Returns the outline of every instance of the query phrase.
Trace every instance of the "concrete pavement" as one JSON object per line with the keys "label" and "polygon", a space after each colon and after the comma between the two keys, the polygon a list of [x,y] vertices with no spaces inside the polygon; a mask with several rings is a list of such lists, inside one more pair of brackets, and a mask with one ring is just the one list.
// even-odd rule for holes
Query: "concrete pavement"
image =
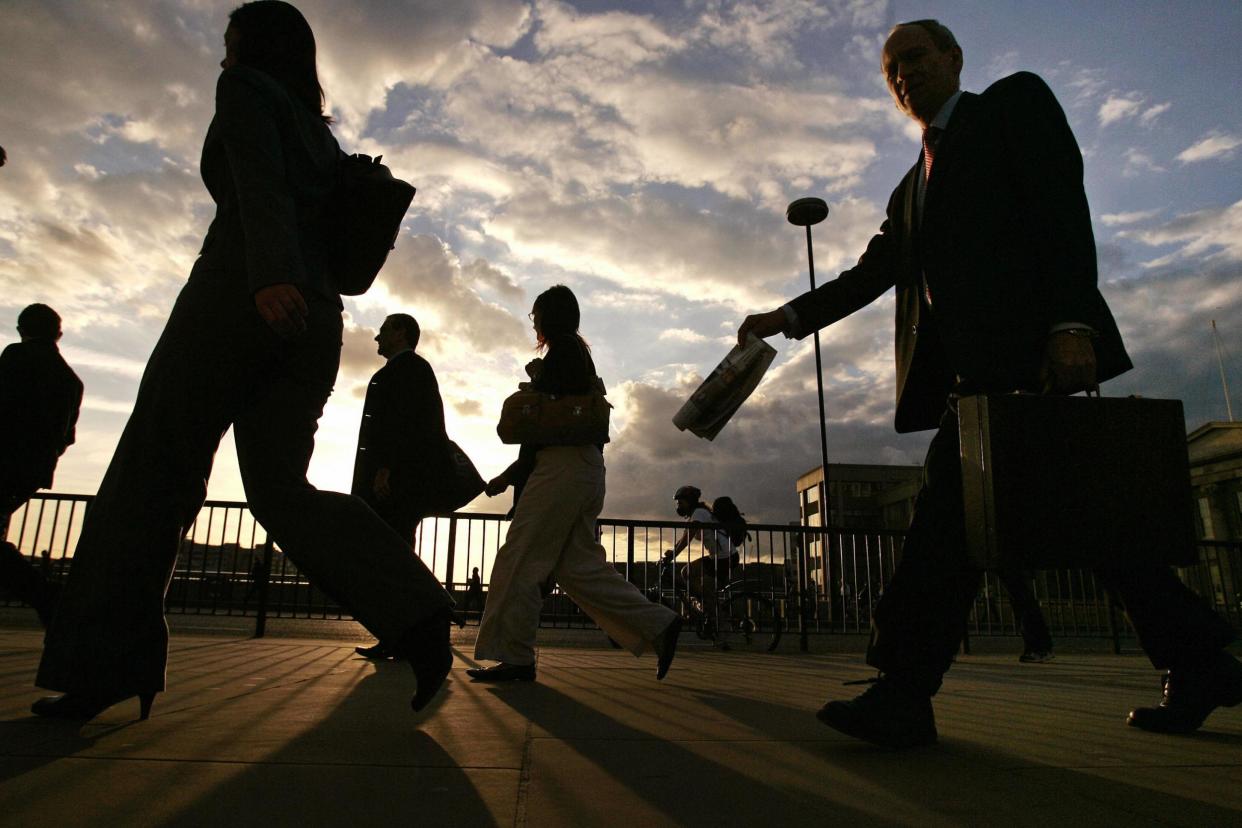
{"label": "concrete pavement", "polygon": [[464,675],[472,650],[465,636],[447,690],[421,715],[409,711],[412,676],[405,664],[366,662],[341,640],[174,635],[167,692],[157,697],[151,720],[137,723],[137,700],[124,701],[85,726],[38,719],[28,714],[41,636],[33,630],[0,629],[0,825],[399,825],[503,826],[820,825],[830,820],[856,825],[1100,824],[1205,826],[1242,824],[1242,708],[1217,712],[1194,737],[1159,737],[1124,727],[1128,707],[1158,698],[1158,676],[1141,656],[1069,653],[1046,665],[1019,665],[1012,653],[962,657],[935,701],[941,744],[906,752],[886,751],[848,739],[820,725],[811,714],[828,697],[849,697],[860,690],[840,683],[871,676],[857,654],[721,652],[697,647],[688,635],[666,681],[654,681],[654,660],[595,646],[600,634],[580,634],[577,645],[543,648],[537,684],[473,685]]}

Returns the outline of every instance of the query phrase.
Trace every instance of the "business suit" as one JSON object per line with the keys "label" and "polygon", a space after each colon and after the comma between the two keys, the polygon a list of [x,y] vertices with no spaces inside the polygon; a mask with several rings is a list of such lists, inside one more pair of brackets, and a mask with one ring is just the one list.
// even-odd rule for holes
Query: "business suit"
{"label": "business suit", "polygon": [[[410,349],[393,356],[371,379],[366,394],[355,463],[352,492],[366,501],[398,533],[410,543],[420,519],[433,510],[434,496],[449,479],[451,462],[444,420],[443,405],[434,371],[426,360]],[[382,500],[373,492],[376,473],[381,467],[390,470],[391,497]]]}
{"label": "business suit", "polygon": [[83,394],[83,384],[58,351],[54,339],[28,339],[6,346],[0,357],[0,522],[0,582],[23,601],[34,605],[46,624],[51,600],[47,581],[7,539],[10,518],[39,488],[51,488],[58,460],[68,446],[75,442],[76,426]]}
{"label": "business suit", "polygon": [[[163,690],[168,639],[162,604],[181,540],[203,503],[214,453],[226,429],[233,427],[243,484],[253,514],[313,583],[342,603],[375,634],[396,641],[453,603],[431,573],[360,498],[315,489],[305,480],[318,420],[335,381],[341,345],[341,303],[323,259],[321,216],[340,152],[328,126],[266,73],[235,65],[219,75],[215,115],[204,142],[201,171],[218,209],[198,258],[147,365],[132,414],[85,523],[60,607],[47,637],[37,685],[103,700]],[[307,303],[304,332],[281,339],[258,314],[253,294],[262,287],[295,284]]]}
{"label": "business suit", "polygon": [[[962,93],[937,147],[920,214],[918,199],[923,156],[891,194],[884,223],[855,267],[790,303],[796,323],[789,333],[800,338],[859,309],[896,286],[896,429],[902,432],[937,428],[925,461],[924,479],[900,564],[877,607],[868,662],[915,693],[935,694],[952,660],[981,575],[966,564],[956,413],[950,391],[1040,391],[1040,364],[1049,332],[1062,323],[1093,328],[1097,375],[1102,382],[1132,367],[1112,317],[1098,289],[1094,243],[1082,180],[1082,157],[1061,109],[1048,87],[1035,75],[1021,72],[997,82],[980,95]],[[1233,638],[1228,627],[1166,569],[1098,573],[1129,613],[1143,646],[1155,665],[1164,668],[1207,659]]]}

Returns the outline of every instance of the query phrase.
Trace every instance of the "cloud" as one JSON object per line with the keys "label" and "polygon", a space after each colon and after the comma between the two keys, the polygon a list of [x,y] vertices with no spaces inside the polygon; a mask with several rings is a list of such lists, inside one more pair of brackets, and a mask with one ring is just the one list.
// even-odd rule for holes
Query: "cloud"
{"label": "cloud", "polygon": [[1242,137],[1217,131],[1212,131],[1192,145],[1185,149],[1176,156],[1177,160],[1185,164],[1209,160],[1217,160],[1231,158],[1235,149],[1242,145]]}
{"label": "cloud", "polygon": [[1131,146],[1123,152],[1123,156],[1125,163],[1122,170],[1123,177],[1134,177],[1149,173],[1160,173],[1167,172],[1166,168],[1155,162],[1149,154]]}
{"label": "cloud", "polygon": [[1242,261],[1242,200],[1226,207],[1205,209],[1181,215],[1160,226],[1144,230],[1124,231],[1118,235],[1152,247],[1171,245],[1178,246],[1175,251],[1145,264],[1150,268],[1164,267],[1180,260],[1198,258],[1236,262]]}
{"label": "cloud", "polygon": [[1133,95],[1122,97],[1111,94],[1099,108],[1098,113],[1099,122],[1101,126],[1108,126],[1117,122],[1135,117],[1141,113],[1143,106],[1143,100],[1139,97]]}
{"label": "cloud", "polygon": [[1169,101],[1161,104],[1151,106],[1143,111],[1139,118],[1140,123],[1144,126],[1149,126],[1161,115],[1170,109],[1172,105]]}
{"label": "cloud", "polygon": [[1153,210],[1126,212],[1124,213],[1106,214],[1100,215],[1099,219],[1104,225],[1111,226],[1127,225],[1142,222],[1154,217],[1161,212],[1158,208]]}

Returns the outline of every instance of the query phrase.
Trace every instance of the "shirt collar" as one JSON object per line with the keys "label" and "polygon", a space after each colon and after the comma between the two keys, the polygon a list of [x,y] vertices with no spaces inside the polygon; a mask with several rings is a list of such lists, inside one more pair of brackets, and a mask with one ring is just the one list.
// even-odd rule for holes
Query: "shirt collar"
{"label": "shirt collar", "polygon": [[962,94],[960,87],[942,106],[928,128],[946,129],[956,105]]}

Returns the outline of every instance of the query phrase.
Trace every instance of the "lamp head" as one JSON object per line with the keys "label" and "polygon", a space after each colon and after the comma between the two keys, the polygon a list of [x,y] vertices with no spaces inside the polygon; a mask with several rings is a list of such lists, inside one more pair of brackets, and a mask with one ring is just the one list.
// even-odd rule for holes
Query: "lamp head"
{"label": "lamp head", "polygon": [[786,212],[787,220],[792,224],[798,226],[809,226],[822,222],[829,214],[828,205],[821,199],[813,197],[806,197],[795,200],[788,205]]}

